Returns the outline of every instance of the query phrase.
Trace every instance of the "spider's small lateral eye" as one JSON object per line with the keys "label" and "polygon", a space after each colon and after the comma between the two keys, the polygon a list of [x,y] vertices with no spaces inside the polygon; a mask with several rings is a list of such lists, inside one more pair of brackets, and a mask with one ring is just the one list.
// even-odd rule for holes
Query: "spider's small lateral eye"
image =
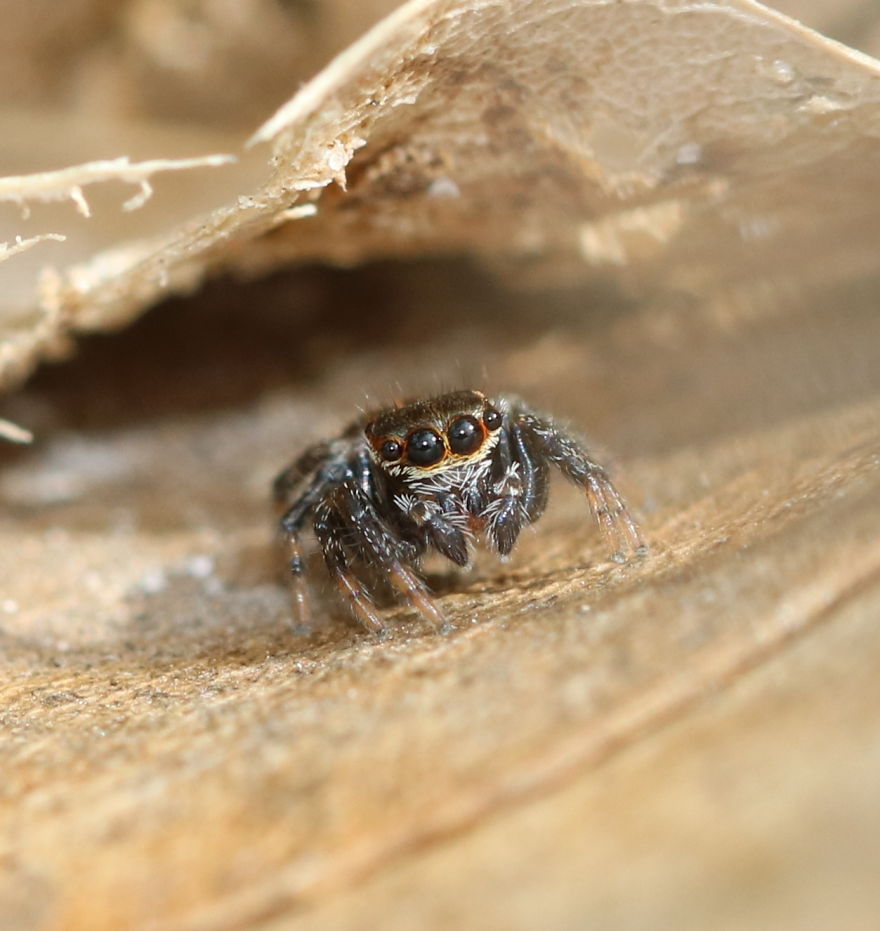
{"label": "spider's small lateral eye", "polygon": [[391,462],[397,461],[402,456],[403,450],[402,444],[397,439],[389,439],[383,442],[379,450],[379,454],[384,461]]}
{"label": "spider's small lateral eye", "polygon": [[503,418],[500,412],[493,408],[488,408],[483,415],[483,422],[488,429],[493,431],[501,427]]}
{"label": "spider's small lateral eye", "polygon": [[407,442],[407,452],[410,462],[417,466],[430,466],[439,462],[445,457],[445,448],[442,439],[437,432],[432,429],[422,429],[412,433]]}
{"label": "spider's small lateral eye", "polygon": [[468,455],[476,451],[483,443],[483,431],[475,418],[469,415],[464,415],[455,419],[449,426],[447,432],[450,448],[453,453],[460,455]]}

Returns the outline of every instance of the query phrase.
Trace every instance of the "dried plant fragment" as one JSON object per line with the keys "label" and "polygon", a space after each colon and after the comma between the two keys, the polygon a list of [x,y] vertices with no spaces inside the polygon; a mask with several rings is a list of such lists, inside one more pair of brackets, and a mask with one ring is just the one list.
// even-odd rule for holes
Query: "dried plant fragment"
{"label": "dried plant fragment", "polygon": [[56,241],[61,242],[66,239],[63,235],[50,233],[36,236],[25,239],[19,237],[12,243],[5,242],[0,244],[0,263],[10,258],[25,251],[42,242],[49,241]]}
{"label": "dried plant fragment", "polygon": [[[611,274],[641,293],[687,295],[706,307],[734,306],[761,284],[774,294],[790,280],[805,288],[875,268],[880,250],[880,182],[872,168],[880,154],[880,65],[750,0],[628,0],[512,0],[504,4],[459,0],[415,0],[398,8],[326,67],[258,130],[251,141],[271,145],[271,177],[204,216],[142,233],[134,216],[125,242],[59,271],[56,285],[30,288],[38,312],[49,312],[60,327],[0,357],[0,385],[10,385],[34,366],[55,337],[80,330],[121,326],[167,294],[195,287],[206,274],[238,270],[251,276],[291,262],[320,261],[351,263],[384,256],[469,253],[494,267],[561,281]],[[72,198],[84,212],[83,178],[59,172],[31,185],[30,196],[0,187],[0,200]],[[184,163],[110,164],[83,166],[99,175],[105,168],[141,187],[129,209],[149,196],[148,173]]]}
{"label": "dried plant fragment", "polygon": [[212,155],[191,159],[158,159],[132,164],[127,157],[91,162],[54,171],[42,172],[24,176],[0,178],[0,200],[18,204],[26,217],[28,213],[28,203],[36,201],[53,201],[71,199],[82,216],[89,217],[91,213],[82,189],[90,184],[112,180],[138,185],[141,190],[122,205],[124,210],[133,210],[142,206],[153,193],[148,179],[158,172],[224,165],[236,160],[230,155]]}
{"label": "dried plant fragment", "polygon": [[14,443],[23,444],[28,444],[32,442],[34,437],[31,432],[8,420],[0,418],[0,438]]}

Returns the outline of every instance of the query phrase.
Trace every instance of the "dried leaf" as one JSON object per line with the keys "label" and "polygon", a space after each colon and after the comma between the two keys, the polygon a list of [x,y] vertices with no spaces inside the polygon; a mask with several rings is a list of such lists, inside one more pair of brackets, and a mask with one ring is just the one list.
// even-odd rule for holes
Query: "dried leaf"
{"label": "dried leaf", "polygon": [[[93,188],[89,221],[64,204],[35,204],[28,227],[15,210],[7,241],[57,229],[67,240],[28,251],[3,265],[0,371],[8,387],[42,358],[67,351],[72,333],[128,324],[153,301],[226,269],[254,276],[249,283],[221,279],[108,340],[84,340],[81,354],[4,400],[6,416],[34,427],[42,442],[0,454],[0,915],[16,931],[71,931],[471,927],[722,928],[873,928],[880,906],[879,683],[880,359],[876,65],[755,5],[739,2],[475,0],[408,4],[326,69],[271,120],[235,167],[164,176],[144,209],[123,214],[117,191]],[[282,555],[273,548],[268,486],[275,471],[310,440],[337,435],[362,400],[471,378],[491,390],[512,387],[605,443],[653,547],[645,562],[609,564],[577,490],[554,484],[549,511],[504,565],[482,555],[470,574],[429,578],[455,628],[447,637],[426,632],[404,606],[386,608],[394,639],[378,643],[350,625],[332,597],[316,592],[316,629],[293,630]],[[163,112],[206,123],[254,112],[289,35],[278,21],[338,7],[253,0],[71,0],[63,5],[18,4],[0,67],[36,76],[31,100],[46,101],[59,74],[78,77],[70,98],[116,109],[116,130]],[[344,273],[314,269],[259,279],[261,271],[311,258],[338,261],[456,251],[505,272],[503,286],[469,262],[411,263]],[[47,109],[24,132],[6,131],[0,148],[59,138],[78,162],[81,139],[108,130],[86,107],[67,123]],[[200,127],[144,127],[163,144],[132,159],[229,150]],[[47,29],[30,63],[15,45],[16,22]],[[66,26],[86,22],[94,60],[75,56]],[[238,75],[235,38],[267,55]],[[23,170],[54,164],[49,148]]]}
{"label": "dried leaf", "polygon": [[320,260],[350,263],[381,255],[469,252],[488,262],[525,262],[547,279],[563,280],[626,268],[626,286],[659,295],[698,295],[711,311],[735,315],[740,304],[753,304],[757,281],[780,294],[808,268],[819,269],[825,280],[873,269],[877,248],[875,141],[880,133],[880,73],[874,61],[843,48],[748,0],[717,3],[523,0],[505,5],[421,0],[404,5],[336,59],[259,130],[253,140],[272,143],[272,178],[210,214],[140,241],[136,237],[31,288],[33,305],[0,311],[0,334],[11,340],[3,319],[33,319],[28,337],[17,336],[0,358],[0,384],[13,385],[70,331],[120,326],[169,293],[190,289],[207,274],[229,268],[252,274],[295,261]]}

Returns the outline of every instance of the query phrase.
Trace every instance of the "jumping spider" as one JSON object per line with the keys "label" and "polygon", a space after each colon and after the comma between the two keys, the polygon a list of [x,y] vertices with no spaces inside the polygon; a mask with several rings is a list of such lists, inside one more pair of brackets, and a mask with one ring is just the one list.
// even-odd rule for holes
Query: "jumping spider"
{"label": "jumping spider", "polygon": [[431,547],[461,567],[468,563],[470,545],[478,533],[503,557],[512,551],[522,527],[539,519],[547,503],[550,467],[555,465],[565,477],[582,487],[614,561],[645,550],[638,528],[603,468],[566,432],[513,397],[502,396],[493,401],[478,391],[467,390],[397,406],[357,420],[337,439],[311,446],[277,477],[274,484],[275,499],[286,507],[280,526],[288,542],[294,594],[300,621],[308,624],[309,615],[301,535],[309,517],[330,573],[357,619],[369,630],[382,634],[386,627],[355,568],[370,569],[385,577],[436,628],[445,620],[417,571],[420,558]]}

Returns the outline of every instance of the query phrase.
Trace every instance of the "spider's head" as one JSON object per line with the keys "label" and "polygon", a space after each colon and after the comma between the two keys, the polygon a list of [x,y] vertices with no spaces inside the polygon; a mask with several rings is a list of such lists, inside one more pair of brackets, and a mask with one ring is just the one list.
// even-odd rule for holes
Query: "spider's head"
{"label": "spider's head", "polygon": [[452,393],[428,400],[409,403],[381,412],[365,426],[364,433],[375,460],[390,474],[408,478],[417,478],[440,473],[479,461],[486,457],[497,444],[503,422],[502,415],[481,392],[469,390]]}

